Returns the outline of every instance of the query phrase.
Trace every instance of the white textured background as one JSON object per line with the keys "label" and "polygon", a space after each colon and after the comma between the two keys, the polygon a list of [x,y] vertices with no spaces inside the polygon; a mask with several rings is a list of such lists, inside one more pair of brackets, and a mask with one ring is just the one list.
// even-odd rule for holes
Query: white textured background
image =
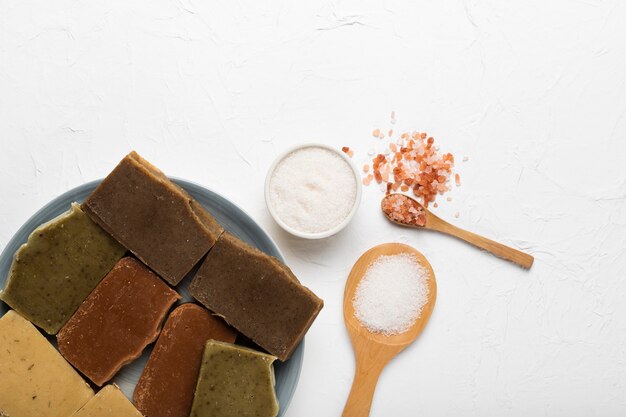
{"label": "white textured background", "polygon": [[[4,245],[27,218],[56,195],[87,181],[105,176],[123,155],[133,148],[171,175],[196,181],[225,195],[243,207],[276,239],[300,279],[326,300],[326,306],[308,335],[305,365],[288,417],[339,416],[351,384],[354,362],[342,316],[342,289],[351,264],[369,247],[387,241],[405,241],[428,256],[437,274],[440,295],[431,321],[422,337],[383,371],[371,416],[622,416],[626,414],[626,113],[626,2],[620,1],[272,1],[124,0],[96,1],[0,0],[0,245]],[[362,163],[375,140],[369,135],[374,127],[387,127],[390,110],[396,110],[399,128],[427,130],[443,149],[471,159],[458,165],[464,186],[454,190],[452,203],[443,202],[437,213],[450,220],[459,209],[458,225],[530,251],[537,259],[530,273],[444,236],[392,227],[377,212],[380,192],[367,188],[356,220],[341,235],[319,242],[301,241],[281,233],[265,209],[262,190],[265,171],[277,153],[291,144],[312,140],[356,149],[355,161]]]}

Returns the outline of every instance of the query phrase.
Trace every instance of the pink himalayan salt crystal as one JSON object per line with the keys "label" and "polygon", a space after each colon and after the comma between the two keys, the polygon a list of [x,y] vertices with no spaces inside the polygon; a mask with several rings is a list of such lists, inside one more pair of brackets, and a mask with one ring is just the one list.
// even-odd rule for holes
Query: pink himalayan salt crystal
{"label": "pink himalayan salt crystal", "polygon": [[426,225],[426,214],[423,208],[414,200],[402,194],[390,194],[383,199],[381,205],[382,210],[391,220],[410,225],[418,226],[422,227]]}
{"label": "pink himalayan salt crystal", "polygon": [[[375,181],[381,185],[381,191],[388,193],[401,189],[404,193],[412,189],[415,196],[423,202],[424,206],[428,207],[429,203],[434,203],[437,195],[442,195],[450,190],[449,182],[452,176],[452,169],[454,165],[454,156],[449,153],[442,154],[438,152],[438,148],[434,146],[434,139],[423,132],[405,132],[394,142],[387,143],[388,150],[372,159],[372,171]],[[384,136],[377,128],[373,133],[378,138],[377,134]]]}
{"label": "pink himalayan salt crystal", "polygon": [[351,159],[353,157],[354,153],[349,147],[344,146],[343,148],[342,146],[342,151],[348,155]]}

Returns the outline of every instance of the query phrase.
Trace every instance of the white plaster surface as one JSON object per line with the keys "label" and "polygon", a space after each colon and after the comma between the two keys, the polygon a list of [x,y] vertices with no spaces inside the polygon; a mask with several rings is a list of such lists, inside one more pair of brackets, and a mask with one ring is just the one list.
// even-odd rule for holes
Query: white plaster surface
{"label": "white plaster surface", "polygon": [[[373,417],[452,416],[626,416],[626,1],[548,1],[347,1],[49,0],[0,0],[0,245],[4,245],[28,217],[56,195],[87,181],[105,176],[123,155],[133,148],[169,174],[198,182],[239,203],[275,238],[295,273],[327,303],[308,335],[302,379],[287,415],[291,417],[340,416],[352,379],[354,359],[342,318],[343,285],[352,263],[369,247],[392,240],[411,244],[427,255],[437,274],[439,297],[432,319],[421,338],[387,367],[379,382],[371,413]],[[378,213],[380,190],[366,187],[361,208],[348,228],[333,238],[312,243],[285,235],[272,221],[263,202],[264,173],[278,152],[293,144],[312,140],[355,149],[355,161],[361,164],[376,141],[370,136],[374,127],[387,127],[391,110],[398,114],[396,129],[427,130],[442,148],[471,159],[457,164],[463,183],[436,212],[458,225],[525,250],[537,257],[530,273],[448,237],[392,227]]]}

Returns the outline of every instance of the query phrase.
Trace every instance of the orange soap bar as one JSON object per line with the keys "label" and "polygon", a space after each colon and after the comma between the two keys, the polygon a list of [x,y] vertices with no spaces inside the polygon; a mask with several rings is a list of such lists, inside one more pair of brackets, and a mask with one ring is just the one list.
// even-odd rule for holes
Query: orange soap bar
{"label": "orange soap bar", "polygon": [[283,361],[287,360],[298,345],[323,306],[323,301],[300,283],[288,267],[276,259],[252,247],[229,233],[225,232],[209,253],[199,269],[190,286],[191,295],[212,311],[224,317],[227,322],[268,352]]}
{"label": "orange soap bar", "polygon": [[133,399],[135,405],[142,414],[151,417],[188,417],[191,410],[197,378],[202,361],[202,354],[207,341],[213,339],[228,342],[235,342],[236,331],[230,327],[220,318],[213,315],[203,307],[188,302],[176,308],[170,315],[166,322],[135,389]]}
{"label": "orange soap bar", "polygon": [[87,215],[171,285],[177,285],[201,258],[209,251],[223,230],[213,217],[198,203],[180,187],[175,184],[159,170],[133,151],[124,158],[87,199],[81,207]]}
{"label": "orange soap bar", "polygon": [[126,257],[121,259],[92,292],[57,335],[58,347],[62,355],[73,365],[97,385],[101,386],[113,377],[121,367],[139,357],[146,346],[156,340],[163,321],[172,305],[181,297],[144,265],[134,258]]}

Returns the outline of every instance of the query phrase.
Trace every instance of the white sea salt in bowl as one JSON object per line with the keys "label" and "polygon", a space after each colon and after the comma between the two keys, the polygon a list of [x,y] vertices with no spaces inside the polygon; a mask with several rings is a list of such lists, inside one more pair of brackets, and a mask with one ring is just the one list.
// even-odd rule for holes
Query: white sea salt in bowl
{"label": "white sea salt in bowl", "polygon": [[275,221],[286,231],[298,237],[309,239],[320,239],[336,234],[350,222],[357,210],[361,199],[361,185],[359,172],[347,155],[336,149],[323,144],[307,143],[289,149],[278,156],[269,169],[265,183],[265,198],[268,209]]}

